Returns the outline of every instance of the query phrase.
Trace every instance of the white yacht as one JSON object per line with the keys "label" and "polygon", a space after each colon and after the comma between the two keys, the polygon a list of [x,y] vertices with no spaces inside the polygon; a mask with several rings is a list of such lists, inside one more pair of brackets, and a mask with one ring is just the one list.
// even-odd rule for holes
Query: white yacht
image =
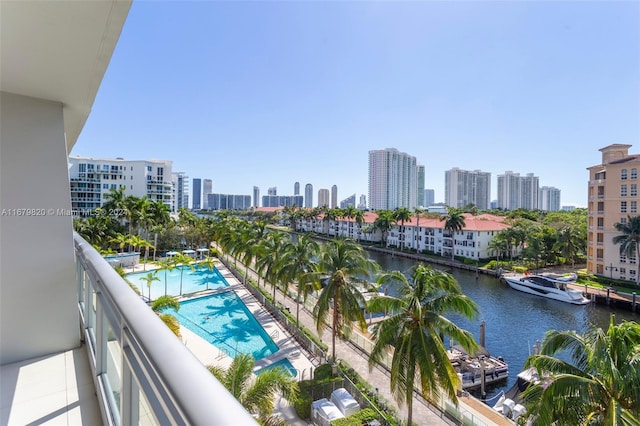
{"label": "white yacht", "polygon": [[571,289],[567,286],[567,281],[554,278],[548,275],[531,275],[522,277],[515,277],[503,276],[510,287],[523,292],[540,296],[559,301],[580,305],[584,305],[592,302],[583,296],[581,292],[577,290]]}

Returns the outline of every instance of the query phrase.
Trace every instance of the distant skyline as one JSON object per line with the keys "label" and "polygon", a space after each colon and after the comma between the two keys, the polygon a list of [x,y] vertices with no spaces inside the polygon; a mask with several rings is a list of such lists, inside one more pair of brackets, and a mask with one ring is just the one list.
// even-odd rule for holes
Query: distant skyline
{"label": "distant skyline", "polygon": [[265,194],[270,186],[292,196],[294,183],[313,184],[316,199],[318,189],[338,186],[338,200],[367,193],[368,151],[392,147],[416,157],[425,168],[425,188],[435,189],[435,201],[444,201],[445,171],[455,167],[492,173],[492,200],[497,198],[497,176],[507,171],[538,176],[541,185],[561,189],[561,205],[586,206],[588,167],[601,162],[600,148],[615,143],[632,144],[631,153],[640,153],[640,3],[635,1],[387,2],[134,2],[90,115],[71,155],[133,159],[172,159],[174,169],[194,178],[213,179],[213,193],[251,194],[255,185]]}

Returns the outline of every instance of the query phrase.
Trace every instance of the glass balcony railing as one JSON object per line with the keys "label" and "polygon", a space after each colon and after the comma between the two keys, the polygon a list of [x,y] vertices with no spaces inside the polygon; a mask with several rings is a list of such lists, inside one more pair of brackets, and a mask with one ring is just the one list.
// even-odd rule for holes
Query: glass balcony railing
{"label": "glass balcony railing", "polygon": [[89,358],[104,425],[136,425],[140,424],[203,425],[207,424],[224,425],[257,425],[253,418],[152,311],[88,242],[74,232],[77,275],[77,292],[81,326]]}

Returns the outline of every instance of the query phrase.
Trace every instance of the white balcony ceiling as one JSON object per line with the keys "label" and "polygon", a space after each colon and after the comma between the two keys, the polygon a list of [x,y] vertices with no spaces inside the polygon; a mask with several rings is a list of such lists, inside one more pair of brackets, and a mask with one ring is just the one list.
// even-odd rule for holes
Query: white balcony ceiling
{"label": "white balcony ceiling", "polygon": [[63,107],[68,152],[75,143],[88,116],[131,5],[131,1],[0,1],[0,91],[54,101],[62,103]]}

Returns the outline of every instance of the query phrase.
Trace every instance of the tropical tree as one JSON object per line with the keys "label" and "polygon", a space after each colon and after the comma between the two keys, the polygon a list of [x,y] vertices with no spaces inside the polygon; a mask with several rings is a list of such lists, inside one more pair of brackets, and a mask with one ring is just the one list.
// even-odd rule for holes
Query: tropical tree
{"label": "tropical tree", "polygon": [[406,403],[408,408],[407,424],[412,425],[413,390],[415,383],[419,382],[421,395],[428,400],[434,402],[442,391],[457,405],[456,393],[460,380],[447,355],[447,351],[441,336],[448,336],[456,341],[471,354],[477,349],[477,345],[471,333],[461,329],[443,315],[447,313],[455,313],[470,318],[477,314],[478,310],[474,302],[464,294],[456,281],[451,275],[420,264],[413,271],[411,281],[403,274],[398,271],[389,272],[378,279],[378,283],[391,286],[390,294],[396,293],[397,297],[391,295],[377,296],[370,301],[367,308],[371,312],[387,312],[391,314],[373,327],[373,338],[375,343],[369,358],[370,370],[377,364],[392,350],[390,389],[399,405]]}
{"label": "tropical tree", "polygon": [[119,248],[119,252],[123,251],[125,245],[130,244],[131,240],[131,236],[119,233],[114,237],[112,237],[109,241],[116,244]]}
{"label": "tropical tree", "polygon": [[[405,232],[404,229],[404,225],[405,221],[410,221],[412,217],[412,213],[407,207],[401,207],[396,209],[393,213],[393,217],[396,222],[400,222],[400,234],[404,236]],[[401,250],[405,247],[404,237],[400,242],[400,248]]]}
{"label": "tropical tree", "polygon": [[157,271],[153,271],[155,272],[150,272],[145,275],[145,276],[141,277],[141,280],[145,282],[149,290],[148,292],[149,294],[148,300],[151,301],[151,287],[153,282],[156,281],[160,281],[160,280],[157,276]]}
{"label": "tropical tree", "polygon": [[167,287],[168,283],[167,276],[168,272],[169,272],[176,268],[176,264],[173,258],[167,258],[157,262],[160,266],[159,270],[164,272],[164,277],[165,289],[164,294],[166,297],[167,293]]}
{"label": "tropical tree", "polygon": [[425,211],[424,209],[417,207],[414,210],[414,217],[415,215],[417,221],[416,228],[416,240],[415,244],[417,252],[420,252],[420,246],[418,236],[420,232],[420,220],[423,215]]}
{"label": "tropical tree", "polygon": [[[550,331],[546,334],[539,354],[531,356],[526,362],[525,367],[535,367],[543,379],[526,390],[523,394],[529,415],[528,420],[534,425],[562,424],[567,425],[640,425],[640,324],[624,321],[618,325],[614,325],[614,316],[611,314],[609,327],[606,331],[593,325],[584,335],[573,331]],[[559,353],[565,356],[556,357]]]}
{"label": "tropical tree", "polygon": [[256,267],[259,275],[263,275],[265,281],[269,281],[272,286],[273,296],[273,303],[276,304],[276,289],[281,283],[284,277],[281,273],[281,263],[284,250],[285,239],[286,235],[280,232],[273,231],[266,234],[265,238],[262,240],[257,249],[258,253],[256,261]]}
{"label": "tropical tree", "polygon": [[273,425],[286,423],[277,421],[278,419],[273,413],[276,393],[280,393],[286,400],[293,402],[297,398],[298,390],[298,385],[285,369],[281,367],[272,368],[264,370],[258,375],[252,374],[256,363],[251,356],[246,354],[238,354],[226,370],[218,366],[208,366],[209,370],[244,407],[247,411],[257,416],[259,423]]}
{"label": "tropical tree", "polygon": [[153,245],[148,241],[143,239],[139,242],[142,249],[143,247],[145,251],[143,261],[143,270],[146,271],[146,264],[148,260],[149,250],[152,249],[156,250],[155,249],[154,245]]}
{"label": "tropical tree", "polygon": [[328,326],[328,320],[331,316],[332,346],[332,359],[335,360],[335,342],[336,336],[341,338],[348,335],[354,321],[362,329],[366,329],[366,322],[363,311],[365,300],[358,286],[368,286],[370,277],[378,270],[378,265],[370,259],[362,247],[350,240],[337,239],[322,246],[317,265],[317,272],[328,276],[327,282],[320,294],[313,313],[316,320],[317,331],[321,334],[324,328]]}
{"label": "tropical tree", "polygon": [[508,245],[503,233],[497,233],[490,241],[488,244],[488,250],[496,255],[496,261],[498,262],[504,253],[508,251]]}
{"label": "tropical tree", "polygon": [[[198,261],[197,267],[198,269],[202,268],[206,268],[209,272],[213,272],[215,268],[215,262],[213,257],[208,257],[203,260],[199,262]],[[206,288],[208,291],[209,282],[209,278],[207,278],[206,283]]]}
{"label": "tropical tree", "polygon": [[455,256],[455,233],[463,230],[465,226],[465,218],[463,213],[459,209],[449,208],[448,213],[442,218],[444,221],[444,229],[450,233],[451,233],[451,259],[453,260]]}
{"label": "tropical tree", "polygon": [[315,262],[319,248],[317,243],[306,235],[300,235],[295,242],[290,240],[284,243],[282,258],[281,265],[282,263],[281,273],[283,278],[287,283],[294,282],[297,284],[296,295],[296,325],[299,325],[300,297],[306,302],[309,291],[315,289],[317,281],[317,274],[314,274],[315,268]]}
{"label": "tropical tree", "polygon": [[620,244],[620,254],[635,258],[637,270],[636,271],[636,284],[640,283],[640,260],[639,256],[640,244],[640,216],[636,216],[634,217],[628,216],[626,223],[615,223],[614,228],[623,235],[614,236],[613,241],[614,244]]}
{"label": "tropical tree", "polygon": [[174,262],[176,266],[180,268],[180,281],[179,294],[182,295],[183,283],[183,276],[185,268],[186,267],[190,268],[192,272],[196,269],[193,263],[193,258],[186,254],[180,253],[174,257]]}
{"label": "tropical tree", "polygon": [[377,212],[377,217],[373,223],[374,228],[380,230],[382,235],[381,242],[382,246],[386,246],[388,232],[396,223],[393,212],[388,210],[382,210]]}
{"label": "tropical tree", "polygon": [[169,309],[171,309],[177,312],[180,308],[180,304],[175,297],[165,295],[159,297],[152,303],[151,308],[170,329],[177,337],[181,338],[180,327],[178,319],[173,315],[165,312]]}
{"label": "tropical tree", "polygon": [[360,210],[356,210],[354,217],[356,223],[358,228],[357,231],[357,237],[356,239],[359,243],[360,239],[360,235],[362,231],[362,226],[364,222],[365,215],[364,211]]}
{"label": "tropical tree", "polygon": [[125,186],[121,186],[117,188],[111,188],[109,192],[104,195],[106,201],[103,205],[103,209],[111,215],[119,219],[125,218],[126,216],[127,202],[126,204]]}

